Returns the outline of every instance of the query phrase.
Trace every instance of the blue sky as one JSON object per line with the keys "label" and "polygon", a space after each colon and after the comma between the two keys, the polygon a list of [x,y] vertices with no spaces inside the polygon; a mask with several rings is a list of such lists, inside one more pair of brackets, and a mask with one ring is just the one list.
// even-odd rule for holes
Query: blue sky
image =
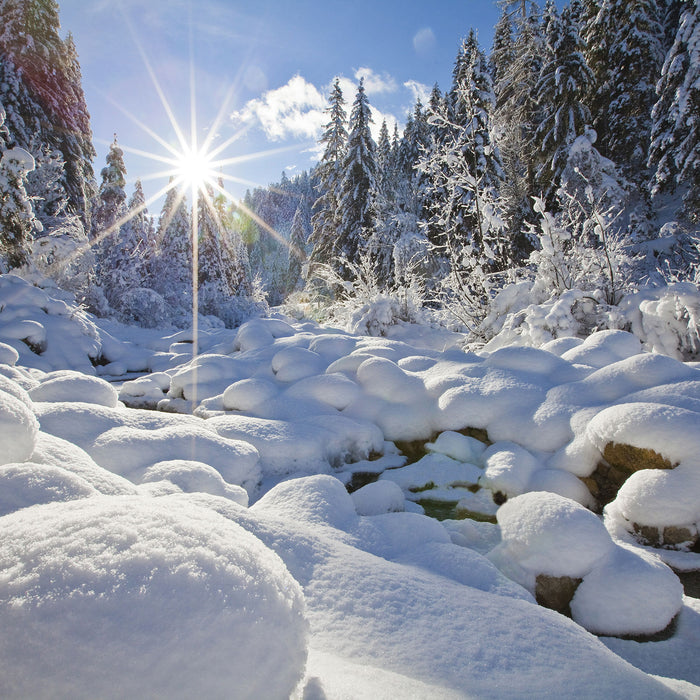
{"label": "blue sky", "polygon": [[222,113],[212,143],[221,144],[238,135],[220,157],[251,156],[224,168],[225,173],[245,182],[227,182],[227,190],[240,197],[249,186],[279,180],[283,169],[290,176],[312,166],[316,157],[315,141],[326,116],[322,113],[334,76],[341,76],[348,113],[359,77],[363,76],[379,129],[382,117],[402,127],[421,90],[429,90],[436,81],[444,88],[449,86],[454,59],[461,40],[474,26],[484,47],[489,49],[499,8],[490,0],[436,0],[432,1],[355,0],[351,3],[331,0],[259,0],[244,2],[237,0],[97,0],[62,0],[60,4],[62,32],[72,31],[78,49],[98,156],[95,165],[98,174],[115,131],[124,150],[129,183],[141,176],[147,196],[156,193],[167,179],[148,177],[166,167],[136,151],[167,155],[166,149],[155,136],[177,146],[177,138],[157,90],[161,90],[179,126],[190,136],[191,75],[194,79],[198,139],[200,143]]}

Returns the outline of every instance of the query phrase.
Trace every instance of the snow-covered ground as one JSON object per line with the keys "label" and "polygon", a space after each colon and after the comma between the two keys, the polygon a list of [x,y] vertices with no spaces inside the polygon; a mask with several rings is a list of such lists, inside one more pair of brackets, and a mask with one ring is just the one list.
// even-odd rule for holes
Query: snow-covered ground
{"label": "snow-covered ground", "polygon": [[[700,697],[700,601],[685,595],[675,571],[700,570],[700,555],[692,550],[700,520],[700,368],[647,351],[635,336],[618,330],[556,340],[540,348],[506,347],[479,355],[462,351],[459,336],[403,326],[392,338],[370,338],[280,317],[250,321],[236,331],[202,330],[195,360],[188,331],[170,335],[97,322],[69,303],[7,275],[0,278],[0,692],[2,698],[160,697],[317,698]],[[668,468],[637,470],[599,517],[590,481],[610,444],[656,453]],[[575,581],[570,618],[535,603],[542,577]],[[688,535],[665,549],[648,546],[651,532]]]}

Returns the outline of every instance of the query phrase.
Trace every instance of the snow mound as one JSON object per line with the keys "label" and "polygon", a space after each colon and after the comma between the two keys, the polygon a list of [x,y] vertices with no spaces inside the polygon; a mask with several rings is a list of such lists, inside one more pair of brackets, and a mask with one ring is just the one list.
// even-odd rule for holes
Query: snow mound
{"label": "snow mound", "polygon": [[420,378],[403,370],[396,364],[389,359],[378,357],[372,357],[365,360],[357,369],[357,378],[367,394],[393,402],[400,403],[416,402],[421,400],[425,393],[425,387]]}
{"label": "snow mound", "polygon": [[0,341],[14,349],[19,358],[11,363],[48,371],[68,368],[76,369],[87,374],[95,374],[93,363],[101,354],[101,344],[98,330],[88,314],[76,304],[64,301],[14,275],[1,275],[0,280]]}
{"label": "snow mound", "polygon": [[402,489],[395,483],[391,481],[378,481],[366,485],[351,494],[352,500],[358,515],[371,516],[392,512],[399,512],[404,510],[404,497]]}
{"label": "snow mound", "polygon": [[486,445],[480,441],[453,431],[445,431],[440,433],[434,442],[428,442],[425,446],[428,451],[445,455],[457,461],[475,464],[480,464]]}
{"label": "snow mound", "polygon": [[562,359],[571,363],[582,364],[598,368],[625,359],[642,352],[641,342],[634,334],[623,331],[617,330],[606,330],[596,332],[587,337],[583,343],[561,354]]}
{"label": "snow mound", "polygon": [[183,398],[189,401],[196,399],[200,400],[212,397],[222,393],[233,381],[245,378],[243,366],[232,356],[214,354],[201,355],[186,365],[172,376],[168,396],[174,398]]}
{"label": "snow mound", "polygon": [[0,390],[0,444],[2,448],[0,452],[0,464],[26,461],[31,455],[35,448],[39,429],[37,418],[25,402],[15,396]]}
{"label": "snow mound", "polygon": [[261,477],[258,452],[250,443],[223,437],[203,427],[188,426],[176,427],[166,427],[154,430],[137,429],[124,426],[110,429],[98,437],[89,452],[98,464],[137,483],[141,481],[147,468],[159,462],[182,458],[185,454],[189,459],[211,465],[228,483],[242,486],[250,493],[256,488]]}
{"label": "snow mound", "polygon": [[585,435],[601,453],[608,443],[624,444],[654,450],[675,464],[688,460],[694,460],[700,452],[700,413],[679,408],[659,404],[636,402],[608,407],[598,413],[588,424]]}
{"label": "snow mound", "polygon": [[228,386],[223,394],[223,408],[226,410],[233,410],[246,411],[253,410],[261,404],[276,397],[279,393],[277,386],[268,380],[260,378],[250,378],[237,381]]}
{"label": "snow mound", "polygon": [[542,468],[542,463],[529,452],[515,443],[507,442],[497,442],[486,449],[483,455],[485,469],[479,483],[494,492],[499,492],[509,497],[520,495],[526,490],[533,476],[537,470]]}
{"label": "snow mound", "polygon": [[6,515],[22,508],[57,501],[68,501],[97,495],[98,492],[83,479],[77,475],[59,467],[31,462],[0,465],[0,516]]}
{"label": "snow mound", "polygon": [[87,376],[80,372],[72,370],[60,370],[49,373],[40,381],[39,385],[28,392],[33,401],[47,402],[76,401],[101,405],[112,408],[118,405],[118,394],[115,388],[105,380],[94,376]]}
{"label": "snow mound", "polygon": [[292,479],[278,484],[253,505],[250,510],[256,515],[270,514],[297,522],[305,522],[315,525],[327,525],[342,530],[347,530],[357,522],[358,518],[353,500],[339,480],[331,476],[323,474],[296,479]]}
{"label": "snow mound", "polygon": [[243,528],[211,511],[182,500],[102,497],[70,503],[39,506],[0,518],[0,672],[5,698],[229,697],[233,692],[237,698],[288,697],[303,675],[308,643],[302,592],[278,556]]}
{"label": "snow mound", "polygon": [[13,366],[16,364],[19,359],[19,352],[13,347],[5,343],[0,343],[0,364],[5,364]]}
{"label": "snow mound", "polygon": [[162,481],[169,481],[186,493],[201,492],[223,497],[233,501],[245,507],[248,507],[248,493],[241,487],[226,483],[218,472],[212,467],[207,464],[191,460],[178,459],[159,462],[146,469],[140,483],[148,483]]}
{"label": "snow mound", "polygon": [[312,351],[302,347],[293,346],[284,348],[276,353],[271,359],[271,368],[277,379],[282,382],[289,383],[324,372],[327,365],[318,353]]}
{"label": "snow mound", "polygon": [[360,390],[357,384],[343,374],[337,373],[331,373],[312,376],[299,380],[287,389],[285,393],[286,398],[305,400],[313,400],[342,411],[360,397]]}
{"label": "snow mound", "polygon": [[18,399],[23,403],[31,410],[33,410],[33,403],[29,395],[28,391],[15,381],[4,375],[0,374],[0,391],[11,395]]}
{"label": "snow mound", "polygon": [[88,483],[100,493],[106,495],[133,495],[137,492],[135,486],[126,479],[99,466],[90,456],[87,452],[71,442],[47,433],[39,432],[36,447],[31,456],[31,461],[55,466],[70,471]]}
{"label": "snow mound", "polygon": [[530,492],[509,500],[498,510],[497,519],[501,529],[502,542],[500,550],[521,567],[533,573],[580,578],[587,574],[613,548],[613,542],[604,525],[598,517],[578,503],[555,494],[540,492]]}
{"label": "snow mound", "polygon": [[571,608],[573,619],[591,632],[601,635],[650,635],[665,629],[681,609],[683,594],[683,587],[675,574],[665,565],[651,555],[638,550],[632,551],[622,546],[615,546],[595,568],[584,577],[571,602]]}
{"label": "snow mound", "polygon": [[438,486],[447,487],[476,485],[483,473],[481,469],[473,464],[460,462],[440,453],[430,453],[416,462],[403,467],[387,470],[381,474],[380,481],[390,481],[395,483],[404,490],[412,490],[416,491],[428,489]]}

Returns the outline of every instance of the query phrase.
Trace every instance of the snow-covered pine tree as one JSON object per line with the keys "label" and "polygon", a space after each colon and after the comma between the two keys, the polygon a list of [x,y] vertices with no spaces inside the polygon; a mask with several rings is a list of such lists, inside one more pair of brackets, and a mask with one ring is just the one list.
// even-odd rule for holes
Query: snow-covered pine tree
{"label": "snow-covered pine tree", "polygon": [[652,137],[649,155],[649,166],[654,174],[651,186],[652,196],[680,189],[684,195],[683,216],[694,228],[700,224],[700,0],[693,0],[688,2],[681,16],[675,40],[664,62],[661,77],[657,86],[658,98],[652,113]]}
{"label": "snow-covered pine tree", "polygon": [[229,287],[228,281],[223,262],[221,242],[222,226],[213,205],[214,193],[212,187],[207,187],[207,192],[199,195],[197,205],[198,245],[198,269],[197,273],[199,290],[199,307],[202,313],[217,315],[221,301],[231,296],[236,291]]}
{"label": "snow-covered pine tree", "polygon": [[153,287],[165,300],[175,320],[190,312],[192,303],[192,225],[184,192],[173,186],[167,193],[160,216],[156,232],[156,255],[152,271]]}
{"label": "snow-covered pine tree", "polygon": [[[123,152],[118,144],[116,133],[106,158],[106,165],[101,172],[102,181],[99,187],[96,199],[93,205],[92,216],[91,238],[95,240],[118,233],[118,224],[126,212],[125,204],[126,200],[125,183],[126,169],[123,157]],[[116,230],[112,230],[116,223]]]}
{"label": "snow-covered pine tree", "polygon": [[34,169],[34,159],[28,152],[19,147],[7,148],[6,143],[8,132],[4,125],[5,115],[4,107],[0,103],[0,269],[3,273],[28,263],[33,233],[41,230],[41,224],[35,216],[31,200],[25,189],[27,174]]}
{"label": "snow-covered pine tree", "polygon": [[299,287],[302,280],[302,268],[307,256],[306,250],[308,231],[306,223],[307,215],[305,211],[308,207],[305,197],[302,197],[296,210],[292,223],[288,252],[289,250],[287,280],[287,294],[292,293]]}
{"label": "snow-covered pine tree", "polygon": [[338,79],[336,77],[329,99],[329,104],[326,111],[330,118],[318,143],[324,145],[324,153],[315,170],[317,185],[318,197],[313,205],[312,230],[310,241],[312,248],[310,259],[312,265],[316,263],[329,264],[338,253],[338,242],[336,233],[339,193],[347,139],[345,103]]}
{"label": "snow-covered pine tree", "polygon": [[[498,150],[492,143],[490,132],[490,116],[493,109],[494,97],[486,60],[473,31],[461,47],[458,55],[459,69],[455,71],[456,82],[451,92],[451,104],[429,118],[447,137],[433,149],[426,152],[419,166],[426,178],[426,189],[428,193],[427,214],[430,218],[423,224],[442,229],[444,235],[441,244],[449,260],[448,301],[455,312],[466,325],[473,326],[485,315],[489,297],[490,273],[504,269],[507,263],[506,247],[502,237],[503,222],[498,207],[498,188],[503,175]],[[453,113],[459,113],[458,122],[450,120]]]}
{"label": "snow-covered pine tree", "polygon": [[555,204],[555,194],[560,182],[561,174],[567,162],[570,147],[578,136],[582,135],[591,121],[591,113],[584,101],[593,78],[592,73],[586,62],[583,52],[584,45],[578,29],[577,12],[581,8],[577,0],[572,0],[571,5],[563,10],[560,20],[553,2],[548,2],[546,12],[546,43],[548,60],[543,66],[537,89],[543,110],[541,122],[535,134],[535,140],[539,149],[537,160],[539,164],[537,172],[538,191],[542,193],[547,207],[551,210]]}
{"label": "snow-covered pine tree", "polygon": [[582,14],[585,19],[583,34],[585,41],[585,56],[594,76],[587,101],[594,117],[593,125],[598,135],[598,147],[602,154],[617,163],[623,175],[630,181],[641,184],[647,181],[646,162],[651,130],[651,110],[656,99],[655,87],[664,59],[664,34],[659,0],[602,0],[598,3],[589,0]]}
{"label": "snow-covered pine tree", "polygon": [[[376,187],[376,147],[370,131],[372,119],[363,81],[361,79],[357,92],[350,118],[348,141],[343,166],[338,201],[337,250],[340,257],[353,264],[358,262],[373,225],[372,212],[372,193]],[[343,278],[347,278],[350,272],[344,264],[336,259],[332,264]]]}
{"label": "snow-covered pine tree", "polygon": [[4,20],[0,32],[0,52],[2,63],[9,64],[29,97],[17,100],[18,114],[11,116],[10,121],[14,128],[21,120],[24,128],[16,128],[17,145],[29,151],[32,138],[38,146],[61,151],[65,165],[64,183],[68,197],[68,210],[79,215],[87,223],[87,200],[92,191],[92,161],[94,154],[88,114],[80,82],[81,78],[74,44],[70,36],[65,44],[59,34],[58,4],[53,0],[0,0],[0,16]]}

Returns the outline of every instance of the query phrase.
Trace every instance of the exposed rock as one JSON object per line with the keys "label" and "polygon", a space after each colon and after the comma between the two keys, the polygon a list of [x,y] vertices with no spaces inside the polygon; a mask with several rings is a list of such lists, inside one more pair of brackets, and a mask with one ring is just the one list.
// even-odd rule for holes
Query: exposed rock
{"label": "exposed rock", "polygon": [[487,445],[487,446],[492,444],[492,442],[489,438],[488,433],[485,429],[468,427],[463,428],[463,429],[456,431],[463,435],[474,438]]}
{"label": "exposed rock", "polygon": [[588,477],[582,479],[597,502],[599,511],[615,499],[621,486],[634,472],[646,469],[673,469],[676,465],[655,451],[647,448],[639,448],[630,445],[610,442],[605,447],[603,453],[604,461],[599,462],[594,472]]}
{"label": "exposed rock", "polygon": [[536,578],[536,585],[535,596],[538,604],[556,611],[569,617],[571,617],[570,603],[578,587],[581,583],[583,579],[564,576],[557,577],[543,574],[538,574]]}
{"label": "exposed rock", "polygon": [[649,546],[676,549],[693,549],[698,543],[698,535],[697,528],[692,526],[686,527],[671,526],[663,528],[632,523],[632,528],[637,539],[643,544]]}

